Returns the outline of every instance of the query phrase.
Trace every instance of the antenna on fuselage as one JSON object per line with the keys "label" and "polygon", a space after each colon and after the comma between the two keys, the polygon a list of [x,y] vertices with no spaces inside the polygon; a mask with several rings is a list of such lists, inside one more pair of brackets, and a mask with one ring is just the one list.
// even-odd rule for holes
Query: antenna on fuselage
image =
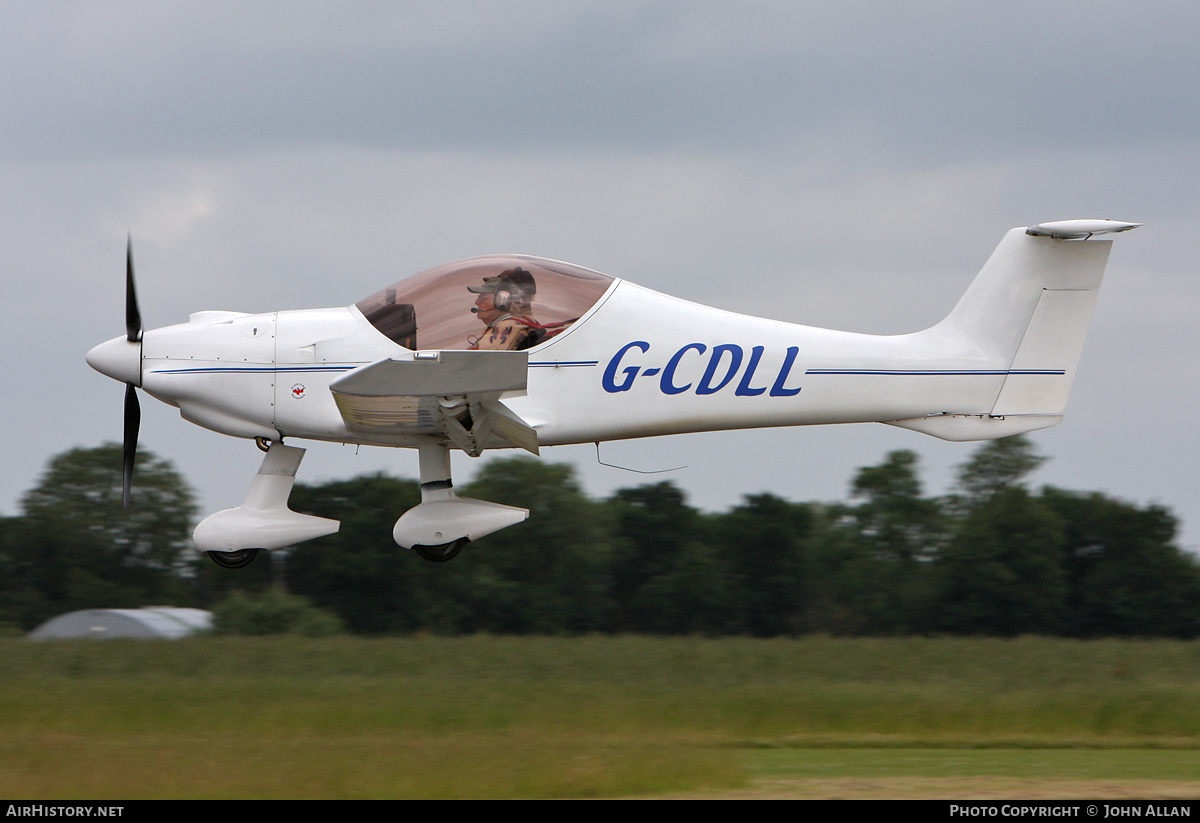
{"label": "antenna on fuselage", "polygon": [[617,465],[604,462],[600,457],[600,444],[597,440],[595,444],[597,461],[600,465],[640,474],[654,474],[670,472],[688,468],[687,465],[677,467],[658,470],[641,470]]}

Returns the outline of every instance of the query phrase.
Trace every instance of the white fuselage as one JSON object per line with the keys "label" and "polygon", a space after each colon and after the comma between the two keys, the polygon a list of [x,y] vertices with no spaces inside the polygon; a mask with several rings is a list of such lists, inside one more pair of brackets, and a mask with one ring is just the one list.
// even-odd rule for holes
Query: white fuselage
{"label": "white fuselage", "polygon": [[[502,402],[536,432],[538,445],[555,445],[725,429],[880,421],[955,440],[992,438],[1060,422],[1111,242],[1067,240],[1016,228],[1008,233],[946,320],[913,334],[880,336],[809,327],[742,315],[691,303],[615,279],[588,301],[588,308],[528,350],[527,390],[501,395]],[[185,419],[229,435],[277,440],[288,437],[375,445],[414,446],[429,442],[429,431],[410,433],[398,428],[347,427],[329,384],[361,367],[386,360],[413,361],[415,352],[396,341],[431,335],[440,303],[420,305],[422,322],[386,335],[358,307],[251,314],[201,311],[184,324],[146,331],[140,344],[116,337],[88,354],[97,369],[178,407]],[[381,293],[371,310],[404,320],[394,288]],[[465,334],[441,338],[448,348],[472,349]],[[554,261],[514,258],[553,272]]]}
{"label": "white fuselage", "polygon": [[[551,445],[736,428],[895,420],[944,413],[986,414],[1001,388],[1008,364],[943,338],[935,329],[911,335],[877,336],[808,327],[741,315],[686,302],[618,280],[587,316],[570,329],[529,352],[528,393],[504,399],[506,404],[537,430],[540,444]],[[185,419],[231,436],[277,439],[285,437],[381,445],[414,445],[391,435],[374,440],[348,432],[329,389],[330,382],[356,368],[384,358],[410,359],[414,353],[385,338],[352,307],[253,314],[201,312],[184,324],[147,331],[143,339],[142,389],[177,408]]]}

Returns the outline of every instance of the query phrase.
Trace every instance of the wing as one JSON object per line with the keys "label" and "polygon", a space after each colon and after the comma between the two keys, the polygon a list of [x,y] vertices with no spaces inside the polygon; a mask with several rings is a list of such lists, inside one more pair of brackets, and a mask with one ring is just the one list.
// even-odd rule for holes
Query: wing
{"label": "wing", "polygon": [[537,432],[501,402],[500,397],[504,392],[523,392],[527,385],[528,354],[524,351],[445,351],[418,351],[411,360],[384,359],[359,368],[331,382],[330,388],[343,419],[350,432],[367,435],[442,435],[473,457],[490,448],[518,447],[538,455]]}

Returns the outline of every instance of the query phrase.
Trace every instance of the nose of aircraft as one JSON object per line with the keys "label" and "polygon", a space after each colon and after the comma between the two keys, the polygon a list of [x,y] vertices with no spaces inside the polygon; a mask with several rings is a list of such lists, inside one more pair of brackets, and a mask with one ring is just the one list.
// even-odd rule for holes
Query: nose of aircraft
{"label": "nose of aircraft", "polygon": [[91,349],[86,356],[87,363],[97,371],[115,380],[137,386],[141,386],[141,342],[129,342],[126,336],[118,336]]}

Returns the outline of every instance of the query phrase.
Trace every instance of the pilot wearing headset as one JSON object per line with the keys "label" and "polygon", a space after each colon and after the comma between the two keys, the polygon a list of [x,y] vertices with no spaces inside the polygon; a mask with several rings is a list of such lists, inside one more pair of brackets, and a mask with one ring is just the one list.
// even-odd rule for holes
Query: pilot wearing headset
{"label": "pilot wearing headset", "polygon": [[473,350],[516,350],[528,348],[538,342],[536,338],[543,337],[542,327],[532,316],[532,302],[536,294],[536,284],[530,272],[519,267],[506,270],[496,276],[484,278],[482,286],[467,286],[468,291],[476,294],[475,307],[471,309],[487,327],[478,338],[469,338],[469,348]]}

